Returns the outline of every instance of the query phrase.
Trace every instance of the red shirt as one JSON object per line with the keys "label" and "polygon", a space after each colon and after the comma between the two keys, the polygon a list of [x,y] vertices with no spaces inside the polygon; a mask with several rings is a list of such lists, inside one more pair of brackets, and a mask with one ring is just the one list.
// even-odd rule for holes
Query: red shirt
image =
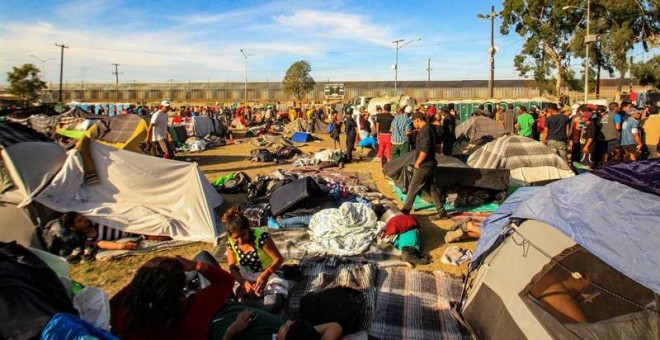
{"label": "red shirt", "polygon": [[164,333],[159,329],[154,327],[129,329],[130,322],[128,307],[123,303],[131,284],[125,287],[111,299],[111,320],[112,332],[123,339],[146,339],[150,338],[167,339],[206,339],[208,325],[214,315],[224,306],[231,296],[234,284],[234,276],[219,267],[206,264],[200,273],[211,282],[211,285],[195,293],[188,298],[181,318],[175,322],[172,328]]}

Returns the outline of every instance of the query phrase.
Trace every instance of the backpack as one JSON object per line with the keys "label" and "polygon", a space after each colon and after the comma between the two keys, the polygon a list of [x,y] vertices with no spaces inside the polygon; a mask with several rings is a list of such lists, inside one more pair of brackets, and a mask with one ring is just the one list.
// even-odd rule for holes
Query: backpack
{"label": "backpack", "polygon": [[77,234],[62,226],[62,222],[60,218],[55,220],[51,221],[45,225],[42,231],[42,237],[46,246],[46,250],[51,253],[60,256],[68,256],[76,248],[80,246],[81,240]]}

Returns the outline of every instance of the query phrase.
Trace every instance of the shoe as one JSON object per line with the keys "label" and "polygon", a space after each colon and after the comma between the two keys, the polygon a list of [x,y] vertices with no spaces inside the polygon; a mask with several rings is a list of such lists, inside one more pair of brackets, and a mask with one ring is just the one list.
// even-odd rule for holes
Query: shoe
{"label": "shoe", "polygon": [[280,229],[281,227],[274,217],[272,216],[270,216],[267,221],[267,225],[269,228],[276,229]]}
{"label": "shoe", "polygon": [[445,210],[442,210],[442,211],[436,214],[430,216],[429,219],[432,221],[437,221],[441,220],[448,219],[449,216]]}
{"label": "shoe", "polygon": [[95,249],[91,247],[89,247],[85,249],[82,255],[81,263],[87,263],[95,261]]}
{"label": "shoe", "polygon": [[67,262],[71,264],[76,264],[80,262],[83,254],[83,252],[82,248],[78,247],[79,248],[75,248],[71,253],[71,254],[66,257]]}
{"label": "shoe", "polygon": [[458,241],[465,235],[465,232],[461,229],[456,229],[458,230],[448,231],[444,238],[445,239],[445,243],[450,243]]}

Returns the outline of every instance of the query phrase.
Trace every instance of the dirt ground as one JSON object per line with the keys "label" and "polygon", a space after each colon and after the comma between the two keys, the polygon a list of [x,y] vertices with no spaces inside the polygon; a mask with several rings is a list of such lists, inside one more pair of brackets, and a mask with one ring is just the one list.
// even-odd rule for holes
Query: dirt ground
{"label": "dirt ground", "polygon": [[[137,270],[143,263],[156,256],[172,256],[179,255],[190,258],[202,250],[213,251],[214,245],[205,243],[197,243],[166,251],[129,257],[118,260],[78,264],[70,266],[70,272],[71,278],[85,285],[100,287],[111,296],[117,292],[131,280]],[[197,162],[209,181],[232,172],[243,171],[253,178],[259,174],[267,174],[278,169],[294,169],[290,164],[259,163],[247,161],[246,157],[254,146],[244,139],[241,143],[220,147],[202,152],[184,154],[178,159]],[[422,253],[431,257],[431,264],[418,266],[417,270],[428,271],[442,270],[453,275],[464,275],[467,270],[467,262],[458,267],[441,263],[440,259],[445,248],[444,237],[446,231],[452,224],[451,220],[432,222],[428,217],[432,212],[413,212],[421,226]],[[370,172],[374,184],[382,194],[400,207],[402,203],[395,196],[387,179],[383,174],[380,162],[374,162],[369,159],[345,165],[344,171],[355,172]],[[318,135],[322,140],[297,145],[302,151],[311,153],[334,147],[328,135]],[[241,195],[224,196],[226,204],[240,203]],[[473,251],[476,245],[476,241],[466,241],[456,244]]]}

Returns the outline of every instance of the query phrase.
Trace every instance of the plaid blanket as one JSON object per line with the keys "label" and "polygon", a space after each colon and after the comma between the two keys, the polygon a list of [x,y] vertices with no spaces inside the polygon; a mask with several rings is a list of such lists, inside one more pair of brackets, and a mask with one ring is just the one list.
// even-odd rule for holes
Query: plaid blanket
{"label": "plaid blanket", "polygon": [[460,278],[453,278],[442,272],[426,273],[412,270],[386,269],[379,272],[377,282],[377,292],[375,310],[375,317],[368,332],[370,336],[383,340],[390,339],[469,339],[468,333],[462,333],[458,325],[451,315],[450,301],[459,301],[463,283]]}
{"label": "plaid blanket", "polygon": [[135,132],[142,118],[136,115],[117,115],[119,116],[108,117],[97,121],[97,125],[99,129],[99,135],[98,139],[110,143],[123,143],[129,140]]}
{"label": "plaid blanket", "polygon": [[475,168],[488,168],[493,169],[498,168],[515,169],[525,167],[542,167],[547,166],[569,171],[571,170],[568,164],[549,148],[543,144],[530,138],[519,136],[507,136],[497,139],[483,146],[474,152],[468,159],[467,164]]}
{"label": "plaid blanket", "polygon": [[497,138],[504,135],[508,132],[494,120],[483,116],[476,116],[457,126],[455,131],[457,139],[460,140],[466,138],[471,141],[475,141],[485,137]]}
{"label": "plaid blanket", "polygon": [[374,308],[376,301],[376,280],[378,272],[378,267],[375,263],[360,262],[338,257],[319,257],[317,258],[307,259],[300,264],[303,274],[303,278],[294,285],[290,293],[290,298],[288,307],[285,313],[285,319],[294,319],[299,317],[299,308],[302,297],[308,293],[317,292],[327,288],[339,286],[347,286],[364,292],[365,296],[365,303],[366,307],[358,323],[364,331],[368,329],[374,317]]}
{"label": "plaid blanket", "polygon": [[29,117],[28,121],[31,128],[38,132],[43,133],[47,133],[48,128],[53,128],[57,126],[59,118],[56,116],[49,117],[45,116],[38,116],[34,115],[34,116]]}

